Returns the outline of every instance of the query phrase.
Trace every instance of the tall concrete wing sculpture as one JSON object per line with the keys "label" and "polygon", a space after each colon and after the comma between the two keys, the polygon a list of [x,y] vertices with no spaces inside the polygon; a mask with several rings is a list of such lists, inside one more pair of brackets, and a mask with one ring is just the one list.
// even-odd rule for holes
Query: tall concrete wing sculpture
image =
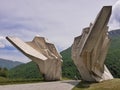
{"label": "tall concrete wing sculpture", "polygon": [[61,57],[62,58],[60,54],[57,51],[54,45],[55,44],[52,44],[46,41],[45,38],[41,37],[35,37],[32,42],[26,42],[26,43],[19,39],[20,38],[14,37],[6,37],[8,40],[9,41],[18,49],[25,55],[33,61],[36,62],[39,67],[40,71],[43,75],[45,80],[60,80],[61,78],[61,67],[62,61]]}
{"label": "tall concrete wing sculpture", "polygon": [[113,79],[113,77],[107,68],[104,64],[105,59],[108,49],[109,43],[110,45],[110,40],[108,36],[108,29],[107,24],[109,20],[111,14],[112,8],[112,6],[104,6],[98,15],[94,23],[92,25],[91,23],[89,27],[83,29],[82,35],[75,38],[72,47],[72,58],[80,73],[83,80],[88,81],[95,81],[99,82],[104,80]]}

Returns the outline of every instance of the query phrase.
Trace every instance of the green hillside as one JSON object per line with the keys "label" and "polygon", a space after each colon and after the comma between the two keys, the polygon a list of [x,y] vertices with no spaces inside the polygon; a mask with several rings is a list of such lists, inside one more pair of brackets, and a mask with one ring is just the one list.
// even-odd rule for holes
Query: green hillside
{"label": "green hillside", "polygon": [[75,76],[79,78],[80,78],[80,77],[79,73],[75,65],[74,64],[72,59],[71,58],[71,47],[65,50],[60,53],[62,55],[63,59],[62,72],[62,76],[65,77],[72,79],[75,79]]}
{"label": "green hillside", "polygon": [[[120,34],[118,34],[118,29],[117,32],[117,36],[115,31],[112,31],[112,33],[110,33],[111,37],[111,45],[110,45],[108,53],[106,59],[105,63],[109,69],[111,73],[112,73],[114,77],[119,78],[120,78]],[[9,71],[8,76],[11,78],[42,78],[42,77],[39,73],[39,71],[36,64],[32,62],[22,65],[16,67],[10,70]],[[61,52],[61,54],[63,58],[62,74],[63,77],[67,78],[74,79],[74,78],[76,75],[79,79],[80,77],[80,76],[77,69],[76,68],[71,58],[71,48],[69,48]],[[119,31],[120,33],[120,30]]]}
{"label": "green hillside", "polygon": [[42,77],[40,73],[39,74],[39,70],[36,64],[37,63],[32,62],[28,62],[30,63],[20,65],[8,71],[8,77],[12,79],[18,78],[21,79],[28,79],[37,78],[41,78],[42,80]]}
{"label": "green hillside", "polygon": [[105,63],[110,71],[114,77],[119,78],[120,78],[120,37],[116,37],[112,38],[110,47],[107,55]]}

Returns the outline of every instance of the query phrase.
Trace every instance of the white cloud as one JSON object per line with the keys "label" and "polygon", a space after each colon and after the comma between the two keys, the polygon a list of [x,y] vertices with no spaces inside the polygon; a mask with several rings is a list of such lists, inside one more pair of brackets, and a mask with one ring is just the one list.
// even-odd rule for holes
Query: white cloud
{"label": "white cloud", "polygon": [[4,44],[0,42],[0,48],[4,48],[6,46]]}
{"label": "white cloud", "polygon": [[2,43],[5,41],[3,36],[0,36],[0,48],[4,48],[6,46]]}
{"label": "white cloud", "polygon": [[120,12],[119,14],[120,10],[120,0],[118,0],[113,6],[113,8],[111,18],[109,24],[111,30],[118,29],[120,29]]}

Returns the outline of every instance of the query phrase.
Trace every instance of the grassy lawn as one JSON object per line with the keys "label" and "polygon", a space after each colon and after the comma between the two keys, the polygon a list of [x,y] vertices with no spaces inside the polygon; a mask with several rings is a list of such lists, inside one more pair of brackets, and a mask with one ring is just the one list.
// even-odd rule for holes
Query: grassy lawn
{"label": "grassy lawn", "polygon": [[114,80],[109,80],[98,83],[94,83],[84,82],[81,81],[77,86],[72,89],[73,90],[120,90],[120,79],[112,79]]}
{"label": "grassy lawn", "polygon": [[[0,77],[0,85],[4,85],[13,84],[22,84],[31,83],[44,82],[51,82],[49,81],[45,81],[42,79],[37,78],[31,79],[10,79],[2,77]],[[63,80],[72,80],[70,79],[65,77],[63,78],[61,79]]]}
{"label": "grassy lawn", "polygon": [[43,80],[39,79],[11,79],[0,77],[0,85],[4,85],[13,84],[19,84],[32,83],[39,82],[43,82]]}

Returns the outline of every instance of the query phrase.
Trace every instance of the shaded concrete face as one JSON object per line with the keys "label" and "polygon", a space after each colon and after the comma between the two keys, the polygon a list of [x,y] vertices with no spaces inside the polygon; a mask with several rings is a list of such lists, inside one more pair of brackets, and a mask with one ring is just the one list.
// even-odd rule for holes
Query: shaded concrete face
{"label": "shaded concrete face", "polygon": [[113,77],[107,68],[104,64],[105,59],[108,49],[110,42],[110,40],[107,34],[108,30],[107,24],[109,20],[111,14],[112,6],[104,6],[99,13],[94,23],[92,25],[91,23],[89,27],[83,29],[82,35],[79,36],[74,39],[74,42],[72,46],[72,58],[79,71],[81,75],[83,80],[88,81],[95,81],[99,82],[104,80],[113,79]]}
{"label": "shaded concrete face", "polygon": [[44,37],[36,37],[30,42],[24,42],[18,38],[16,37],[6,37],[8,41],[9,41],[19,50],[25,55],[33,61],[36,62],[39,67],[40,72],[43,74],[45,80],[60,80],[61,78],[61,70],[62,58],[61,56],[57,51],[54,45],[54,44],[47,42]]}

